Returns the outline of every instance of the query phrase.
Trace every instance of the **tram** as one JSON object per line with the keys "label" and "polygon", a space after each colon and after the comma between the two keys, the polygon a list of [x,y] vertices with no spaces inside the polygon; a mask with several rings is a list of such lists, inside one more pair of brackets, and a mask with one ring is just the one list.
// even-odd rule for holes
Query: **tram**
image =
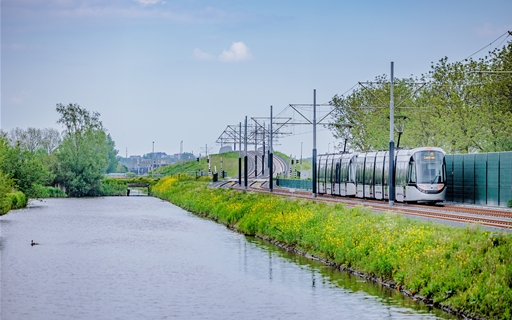
{"label": "tram", "polygon": [[[369,152],[319,155],[317,159],[317,193],[371,199],[389,200],[389,151],[373,151]],[[395,187],[395,200],[401,202],[422,202],[435,203],[444,201],[446,194],[446,175],[445,152],[440,148],[428,147],[411,149],[400,149],[395,151],[395,167],[393,180]]]}

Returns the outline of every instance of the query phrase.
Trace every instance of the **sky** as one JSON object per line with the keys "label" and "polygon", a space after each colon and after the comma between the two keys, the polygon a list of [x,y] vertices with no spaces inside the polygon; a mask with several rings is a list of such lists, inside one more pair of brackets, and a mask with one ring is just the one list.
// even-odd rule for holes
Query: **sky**
{"label": "sky", "polygon": [[[17,127],[62,128],[57,122],[56,104],[76,103],[90,111],[96,111],[115,142],[121,156],[140,155],[151,152],[154,144],[155,152],[179,153],[181,145],[184,152],[217,153],[220,147],[216,141],[228,125],[237,125],[246,119],[269,117],[271,104],[274,113],[295,119],[298,115],[289,108],[289,104],[312,104],[315,89],[317,103],[328,103],[334,95],[345,93],[359,82],[370,81],[381,75],[388,75],[393,61],[395,77],[404,78],[428,73],[432,64],[446,56],[449,62],[460,61],[485,48],[472,58],[480,58],[503,42],[492,42],[512,28],[512,0],[350,1],[259,0],[255,1],[212,0],[1,0],[1,130],[9,131]],[[278,140],[275,150],[299,157],[302,145],[304,157],[310,156],[313,145],[312,127],[303,125],[287,128],[285,132],[293,134]],[[337,142],[329,131],[319,126],[317,141],[318,153],[332,152]],[[306,117],[312,118],[312,107],[301,109]],[[328,107],[319,107],[319,114],[327,112]]]}

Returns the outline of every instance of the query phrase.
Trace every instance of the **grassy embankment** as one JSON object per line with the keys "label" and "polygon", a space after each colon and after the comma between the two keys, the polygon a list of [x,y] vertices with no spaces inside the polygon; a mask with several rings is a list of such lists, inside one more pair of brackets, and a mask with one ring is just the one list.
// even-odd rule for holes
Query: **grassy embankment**
{"label": "grassy embankment", "polygon": [[[190,160],[180,163],[173,164],[169,166],[159,168],[155,170],[155,173],[160,174],[169,175],[186,174],[193,175],[194,172],[202,171],[206,173],[208,170],[207,158],[201,158],[199,162],[194,160]],[[233,178],[238,177],[238,160],[239,156],[237,152],[230,152],[228,153],[210,155],[210,167],[213,172],[216,168],[219,173],[221,169],[227,172],[227,177]],[[311,161],[303,160],[302,170],[311,170],[312,166]],[[279,152],[274,153],[287,161],[290,161],[289,157]],[[300,170],[300,165],[296,164],[293,168]],[[260,167],[260,161],[257,166]]]}
{"label": "grassy embankment", "polygon": [[496,319],[512,319],[512,235],[485,231],[473,226],[458,228],[409,219],[393,213],[375,214],[364,208],[347,208],[342,204],[333,204],[304,200],[292,200],[272,195],[248,193],[233,190],[209,188],[206,183],[165,176],[152,189],[153,194],[193,212],[204,215],[235,228],[244,233],[269,239],[328,260],[339,267],[358,271],[386,282],[392,282],[402,290],[466,314]]}

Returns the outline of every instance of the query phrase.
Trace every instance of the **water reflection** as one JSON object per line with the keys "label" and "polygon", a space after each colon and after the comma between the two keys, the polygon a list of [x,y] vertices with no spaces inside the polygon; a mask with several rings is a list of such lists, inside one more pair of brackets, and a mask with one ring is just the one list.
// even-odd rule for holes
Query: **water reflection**
{"label": "water reflection", "polygon": [[[385,305],[388,313],[379,315],[378,318],[399,318],[408,316],[425,318],[436,317],[450,319],[456,319],[456,317],[420,302],[414,301],[397,291],[339,270],[323,263],[286,250],[254,237],[246,237],[245,241],[239,242],[239,254],[243,262],[243,271],[247,274],[253,276],[264,271],[269,282],[281,285],[288,285],[292,286],[297,283],[309,284],[310,290],[309,294],[316,304],[323,304],[330,300],[334,303],[339,303],[340,298],[353,296],[366,301]],[[261,256],[267,258],[267,268],[260,268],[264,263],[253,260],[254,255],[247,255],[248,251],[254,250],[254,247],[266,253]],[[365,316],[359,315],[358,318],[372,318],[371,312]]]}

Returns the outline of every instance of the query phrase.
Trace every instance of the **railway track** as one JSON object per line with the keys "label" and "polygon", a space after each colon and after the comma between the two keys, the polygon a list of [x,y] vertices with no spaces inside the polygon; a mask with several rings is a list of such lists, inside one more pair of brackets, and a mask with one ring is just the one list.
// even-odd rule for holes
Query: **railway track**
{"label": "railway track", "polygon": [[[256,153],[255,151],[248,151],[248,179],[255,179],[255,169],[257,169],[257,178],[263,178],[268,177],[269,172],[268,168],[265,168],[265,172],[266,173],[262,174],[262,163],[261,152]],[[273,173],[274,175],[288,171],[288,164],[285,160],[275,154],[273,157]],[[269,159],[267,158],[264,160],[266,161]],[[257,160],[257,165],[255,164]]]}
{"label": "railway track", "polygon": [[[390,207],[387,203],[377,200],[371,200],[352,198],[345,198],[326,195],[320,195],[314,199],[310,192],[302,190],[291,190],[278,188],[274,188],[273,194],[294,198],[298,198],[335,203],[343,203],[348,207],[362,206],[371,209],[372,211],[387,212],[391,211],[411,216],[424,218],[462,223],[478,224],[499,229],[512,230],[512,211],[494,209],[471,207],[465,207],[449,205],[432,206],[424,205],[414,205],[399,203],[395,203],[395,207]],[[252,181],[247,190],[251,192],[268,193],[268,182],[261,180]],[[233,187],[238,190],[237,184],[224,185],[224,187]]]}

